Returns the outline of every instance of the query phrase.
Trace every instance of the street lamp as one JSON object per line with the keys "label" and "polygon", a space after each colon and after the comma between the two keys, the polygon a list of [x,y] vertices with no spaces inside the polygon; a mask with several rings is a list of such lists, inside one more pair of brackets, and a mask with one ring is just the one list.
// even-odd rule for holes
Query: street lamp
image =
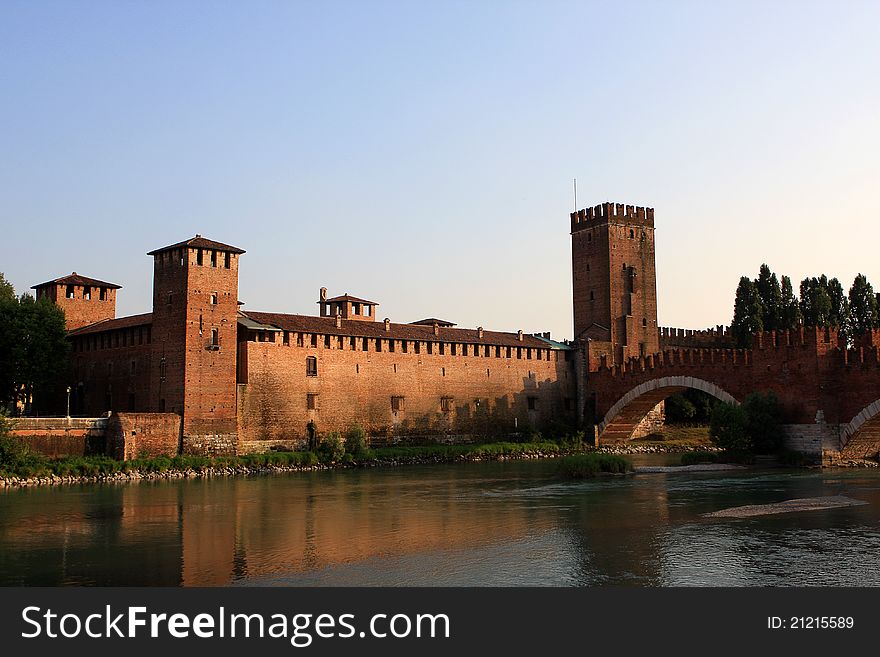
{"label": "street lamp", "polygon": [[70,403],[71,387],[67,386],[66,390],[67,394],[67,418],[69,421],[70,417]]}

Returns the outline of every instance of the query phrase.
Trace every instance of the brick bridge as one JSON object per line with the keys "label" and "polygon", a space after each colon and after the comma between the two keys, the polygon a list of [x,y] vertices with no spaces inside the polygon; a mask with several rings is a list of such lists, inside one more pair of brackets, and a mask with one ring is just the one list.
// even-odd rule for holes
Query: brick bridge
{"label": "brick bridge", "polygon": [[781,401],[787,446],[800,451],[823,455],[826,461],[876,456],[880,450],[880,331],[870,332],[859,339],[855,348],[843,349],[835,329],[802,328],[795,331],[772,332],[755,335],[754,349],[679,348],[668,349],[646,357],[633,358],[621,365],[608,366],[606,358],[587,358],[588,373],[586,391],[595,404],[599,441],[622,441],[631,437],[635,428],[656,405],[672,394],[693,387],[728,403],[741,403],[750,392],[774,392]]}

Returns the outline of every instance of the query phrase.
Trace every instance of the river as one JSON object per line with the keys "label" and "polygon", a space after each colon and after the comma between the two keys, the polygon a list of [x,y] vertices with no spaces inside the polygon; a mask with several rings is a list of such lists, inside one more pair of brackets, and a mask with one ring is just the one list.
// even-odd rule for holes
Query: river
{"label": "river", "polygon": [[[183,585],[548,586],[701,586],[880,586],[876,557],[880,550],[880,470],[750,470],[739,471],[641,474],[574,481],[559,479],[552,459],[275,474],[256,476],[0,490],[0,585]],[[843,508],[743,518],[708,518],[702,515],[731,507],[841,494],[868,504]],[[674,457],[634,456],[637,465],[657,465]]]}

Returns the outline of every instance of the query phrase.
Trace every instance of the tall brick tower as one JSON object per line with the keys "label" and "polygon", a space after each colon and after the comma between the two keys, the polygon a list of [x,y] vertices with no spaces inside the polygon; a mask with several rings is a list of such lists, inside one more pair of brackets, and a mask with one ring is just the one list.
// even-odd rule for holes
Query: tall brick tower
{"label": "tall brick tower", "polygon": [[571,213],[574,335],[576,340],[590,340],[590,359],[608,355],[609,363],[619,363],[627,358],[659,351],[657,316],[654,232],[654,209],[620,204],[604,203]]}
{"label": "tall brick tower", "polygon": [[192,239],[152,251],[148,255],[154,256],[154,281],[153,288],[151,392],[150,409],[159,412],[175,412],[182,416],[182,447],[184,452],[194,451],[224,453],[234,452],[237,432],[236,391],[236,344],[238,297],[238,259],[244,250],[195,235]]}

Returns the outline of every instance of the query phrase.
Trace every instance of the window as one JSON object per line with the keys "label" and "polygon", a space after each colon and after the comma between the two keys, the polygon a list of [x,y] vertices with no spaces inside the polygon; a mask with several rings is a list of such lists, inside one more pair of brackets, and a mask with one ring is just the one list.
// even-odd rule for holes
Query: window
{"label": "window", "polygon": [[215,292],[210,295],[210,304],[213,305],[217,305],[218,301],[218,294]]}
{"label": "window", "polygon": [[311,347],[317,348],[317,334],[312,333],[314,334],[311,334]]}
{"label": "window", "polygon": [[590,293],[590,300],[593,301],[594,299],[594,291],[591,290]]}
{"label": "window", "polygon": [[441,397],[440,404],[442,412],[451,412],[453,409],[453,405],[454,397]]}
{"label": "window", "polygon": [[197,249],[197,265],[203,265],[203,250],[201,249]]}
{"label": "window", "polygon": [[356,348],[356,338],[354,337],[350,337],[350,350],[355,352]]}
{"label": "window", "polygon": [[642,325],[643,327],[647,327],[647,320],[648,319],[644,318],[642,320]]}
{"label": "window", "polygon": [[495,351],[495,357],[497,358],[501,358],[501,348],[500,346],[496,346]]}
{"label": "window", "polygon": [[368,344],[368,338],[363,338],[362,341],[362,351],[366,352],[366,350],[367,352],[369,347]]}
{"label": "window", "polygon": [[445,378],[446,372],[445,367],[441,368],[441,373]]}
{"label": "window", "polygon": [[86,300],[91,300],[91,289],[88,285],[84,287],[83,298]]}
{"label": "window", "polygon": [[217,252],[213,250],[211,252],[211,266],[213,267],[217,267]]}
{"label": "window", "polygon": [[360,315],[360,304],[358,303],[353,303],[352,306],[352,314],[355,315]]}
{"label": "window", "polygon": [[399,412],[404,410],[404,402],[405,398],[402,396],[391,396],[391,408],[393,412]]}
{"label": "window", "polygon": [[211,345],[215,346],[219,346],[219,329],[213,328],[211,331]]}
{"label": "window", "polygon": [[455,356],[456,354],[457,356],[457,347],[456,343],[451,343],[451,355]]}
{"label": "window", "polygon": [[590,265],[588,262],[586,265],[586,271],[589,272],[590,272]]}
{"label": "window", "polygon": [[517,351],[516,355],[517,359],[522,359],[522,348],[520,347],[516,347]]}
{"label": "window", "polygon": [[136,374],[136,360],[131,360],[130,363],[130,375],[133,376]]}
{"label": "window", "polygon": [[587,241],[590,242],[592,241],[592,233],[588,233],[587,236]]}
{"label": "window", "polygon": [[67,285],[66,288],[66,298],[71,299],[75,298],[75,287],[72,285]]}
{"label": "window", "polygon": [[377,338],[375,341],[375,350],[377,353],[382,351],[382,340]]}
{"label": "window", "polygon": [[231,261],[230,253],[226,252],[224,255],[224,268],[226,269],[230,269]]}
{"label": "window", "polygon": [[414,353],[416,354],[420,354],[421,349],[420,345],[422,344],[418,341],[414,341]]}
{"label": "window", "polygon": [[288,331],[283,331],[282,342],[285,346],[290,344],[290,335]]}
{"label": "window", "polygon": [[167,297],[167,301],[166,304],[168,305],[172,305],[173,299],[173,293],[169,293]]}
{"label": "window", "polygon": [[318,395],[315,393],[307,393],[307,410],[316,410],[317,406],[317,399]]}
{"label": "window", "polygon": [[371,316],[372,311],[372,307],[369,305],[365,305],[363,315],[367,317]]}
{"label": "window", "polygon": [[634,230],[630,229],[629,234],[629,239],[634,239]]}
{"label": "window", "polygon": [[324,347],[328,350],[331,346],[331,337],[328,333],[324,338]]}
{"label": "window", "polygon": [[527,398],[528,410],[535,410],[537,405],[537,397],[535,397],[531,396]]}
{"label": "window", "polygon": [[395,341],[391,338],[388,342],[389,352],[395,352]]}
{"label": "window", "polygon": [[100,301],[106,301],[107,297],[107,289],[102,287],[101,289],[100,287],[99,297]]}
{"label": "window", "polygon": [[439,351],[440,355],[445,355],[445,343],[441,343],[443,342],[439,343]]}
{"label": "window", "polygon": [[403,353],[408,353],[408,344],[407,340],[402,340],[401,343],[401,348]]}
{"label": "window", "polygon": [[427,345],[427,353],[430,355],[434,354],[433,353],[433,344],[432,342],[428,342]]}
{"label": "window", "polygon": [[296,334],[296,343],[298,347],[303,347],[304,343],[303,334],[300,332]]}
{"label": "window", "polygon": [[316,357],[310,356],[306,358],[306,375],[312,377],[316,377],[318,374],[317,361]]}

